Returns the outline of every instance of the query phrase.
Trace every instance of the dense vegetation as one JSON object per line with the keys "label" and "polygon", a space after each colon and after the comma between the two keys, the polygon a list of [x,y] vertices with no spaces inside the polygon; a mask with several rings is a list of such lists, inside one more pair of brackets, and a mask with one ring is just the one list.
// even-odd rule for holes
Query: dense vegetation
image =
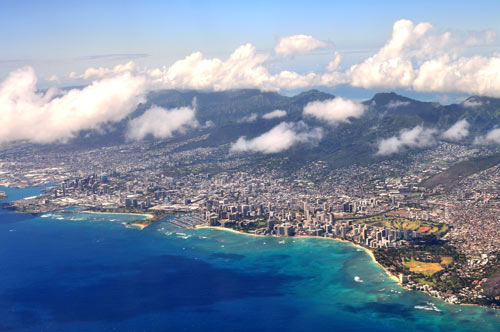
{"label": "dense vegetation", "polygon": [[471,280],[459,276],[457,270],[466,260],[465,256],[456,252],[454,248],[448,245],[427,243],[408,247],[381,249],[374,252],[378,262],[397,273],[402,273],[413,276],[412,278],[422,284],[427,284],[438,290],[445,292],[449,290],[456,292],[470,284]]}

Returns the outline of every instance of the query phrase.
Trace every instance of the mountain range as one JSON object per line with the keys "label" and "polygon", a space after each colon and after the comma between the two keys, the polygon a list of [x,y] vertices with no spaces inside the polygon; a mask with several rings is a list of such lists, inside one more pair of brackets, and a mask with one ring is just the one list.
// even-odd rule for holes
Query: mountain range
{"label": "mountain range", "polygon": [[[322,101],[334,99],[334,95],[315,90],[306,91],[291,97],[274,92],[265,92],[249,89],[218,92],[186,91],[169,90],[157,91],[149,94],[146,103],[142,104],[131,114],[120,122],[107,124],[100,132],[92,131],[82,132],[65,147],[72,148],[84,148],[122,144],[126,142],[127,125],[130,120],[140,116],[153,105],[169,109],[190,106],[196,102],[196,119],[200,125],[166,139],[168,141],[178,141],[209,134],[207,139],[197,141],[184,146],[183,150],[199,147],[218,147],[229,150],[232,144],[242,136],[251,139],[269,131],[282,122],[293,123],[302,122],[311,128],[322,127],[323,138],[313,144],[296,144],[277,155],[287,158],[291,164],[322,160],[327,162],[333,167],[345,166],[354,163],[368,163],[388,158],[403,158],[411,149],[403,149],[399,152],[386,156],[377,155],[377,144],[382,140],[400,135],[401,131],[419,126],[442,132],[454,125],[457,121],[465,119],[468,123],[469,134],[458,142],[462,144],[473,144],[474,138],[495,128],[500,122],[500,99],[476,96],[472,96],[460,103],[444,105],[434,102],[424,102],[405,97],[392,92],[375,94],[372,98],[363,102],[365,111],[362,116],[332,125],[313,117],[305,116],[303,112],[305,106],[314,101]],[[286,115],[278,118],[264,119],[263,115],[276,110],[286,111]],[[437,141],[444,139],[436,134]],[[49,147],[61,147],[60,143]],[[150,136],[145,140],[155,140]]]}

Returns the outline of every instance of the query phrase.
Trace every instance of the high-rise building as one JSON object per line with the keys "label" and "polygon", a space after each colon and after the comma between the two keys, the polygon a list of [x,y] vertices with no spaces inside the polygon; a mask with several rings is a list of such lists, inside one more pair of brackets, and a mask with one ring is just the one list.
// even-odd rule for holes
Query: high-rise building
{"label": "high-rise building", "polygon": [[362,229],[361,236],[363,240],[366,240],[368,235],[368,231],[366,227],[366,226]]}
{"label": "high-rise building", "polygon": [[349,203],[345,203],[343,206],[343,212],[348,213],[353,213],[353,204]]}
{"label": "high-rise building", "polygon": [[306,219],[307,223],[310,223],[311,221],[311,214],[309,210],[305,210]]}
{"label": "high-rise building", "polygon": [[328,220],[330,224],[334,224],[335,222],[335,217],[333,213],[329,213],[328,215],[328,219],[330,220]]}

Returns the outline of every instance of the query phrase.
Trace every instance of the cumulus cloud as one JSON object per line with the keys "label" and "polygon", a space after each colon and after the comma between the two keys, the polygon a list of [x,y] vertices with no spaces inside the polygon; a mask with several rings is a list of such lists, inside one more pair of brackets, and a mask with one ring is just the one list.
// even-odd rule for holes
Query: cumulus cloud
{"label": "cumulus cloud", "polygon": [[476,137],[474,141],[474,144],[482,145],[495,144],[500,144],[500,128],[495,128],[491,130],[485,135]]}
{"label": "cumulus cloud", "polygon": [[334,57],[325,68],[329,71],[334,71],[338,69],[343,58],[338,52],[334,52]]}
{"label": "cumulus cloud", "polygon": [[[417,23],[407,20],[399,20],[394,23],[391,36],[383,47],[374,54],[363,61],[353,65],[343,72],[339,70],[342,54],[334,51],[333,58],[325,67],[326,71],[301,73],[289,70],[270,72],[267,67],[270,54],[257,52],[256,47],[249,43],[239,47],[226,59],[204,57],[201,52],[195,52],[181,60],[176,61],[172,66],[150,69],[135,69],[133,62],[118,65],[113,68],[91,68],[81,75],[72,73],[71,78],[102,78],[129,71],[146,74],[155,88],[170,89],[223,90],[243,88],[255,88],[267,91],[292,90],[321,86],[334,87],[340,84],[349,84],[356,87],[394,89],[400,88],[431,92],[457,92],[500,97],[500,55],[484,56],[460,56],[466,48],[491,44],[495,39],[495,33],[490,30],[463,33],[457,32],[434,33],[431,23],[423,22]],[[275,54],[286,56],[307,52],[320,48],[331,47],[330,43],[316,39],[308,35],[296,35],[280,39],[275,48]]]}
{"label": "cumulus cloud", "polygon": [[287,115],[287,112],[283,110],[275,110],[270,112],[269,112],[263,115],[262,118],[265,119],[270,119],[279,118],[283,117]]}
{"label": "cumulus cloud", "polygon": [[[83,73],[70,72],[69,79],[97,79],[85,88],[66,91],[49,90],[45,93],[36,89],[36,77],[32,69],[23,69],[13,72],[0,85],[0,114],[3,126],[0,132],[0,142],[23,140],[41,143],[69,140],[82,130],[102,128],[103,123],[122,120],[136,108],[150,89],[172,89],[223,90],[243,88],[255,88],[267,91],[292,90],[323,86],[334,87],[342,83],[367,88],[401,88],[432,92],[455,92],[500,97],[500,54],[468,56],[462,56],[466,47],[486,45],[495,41],[495,33],[491,30],[463,33],[450,32],[434,33],[430,23],[417,23],[407,20],[399,20],[393,24],[392,34],[385,45],[373,55],[343,71],[338,71],[342,56],[337,51],[326,67],[326,71],[301,73],[289,70],[270,72],[267,67],[270,54],[257,52],[255,46],[248,44],[240,46],[226,59],[204,57],[201,52],[196,52],[176,62],[172,66],[153,69],[136,68],[132,61],[109,68],[90,68]],[[330,101],[311,103],[305,107],[304,114],[334,124],[361,116],[364,110],[362,105],[339,98]],[[332,46],[305,34],[282,38],[276,46],[275,53],[283,57]],[[477,143],[495,142],[495,132],[476,138]],[[462,105],[466,107],[479,107],[481,102],[467,99]],[[403,107],[402,103],[389,103],[388,108]],[[48,80],[58,80],[55,75]],[[399,137],[395,137],[396,143],[401,141]],[[412,144],[399,144],[404,147]]]}
{"label": "cumulus cloud", "polygon": [[408,20],[399,20],[394,24],[391,38],[378,52],[361,63],[351,66],[346,75],[352,86],[368,88],[409,88],[418,91],[441,92],[458,92],[494,96],[500,96],[500,74],[498,70],[500,63],[500,58],[496,55],[490,57],[484,56],[460,57],[460,53],[464,47],[482,45],[490,43],[494,40],[495,34],[490,30],[479,32],[463,34],[454,34],[447,32],[440,34],[431,34],[432,24],[425,22],[416,24]]}
{"label": "cumulus cloud", "polygon": [[469,134],[469,128],[470,124],[469,123],[466,119],[463,119],[458,121],[448,129],[442,133],[441,137],[445,139],[454,141],[458,141],[468,136]]}
{"label": "cumulus cloud", "polygon": [[410,20],[398,20],[393,27],[392,38],[374,55],[370,57],[363,62],[352,66],[349,70],[349,74],[352,85],[367,88],[397,88],[403,86],[410,86],[415,77],[415,74],[409,53],[431,27],[430,23],[422,23],[415,25]]}
{"label": "cumulus cloud", "polygon": [[269,55],[257,53],[256,47],[248,43],[236,49],[226,61],[216,58],[206,59],[201,52],[196,52],[176,62],[168,68],[159,68],[147,71],[156,88],[211,90],[217,91],[241,88],[256,88],[268,91],[276,91],[282,89],[297,89],[322,85],[335,85],[344,81],[343,75],[337,72],[323,74],[313,73],[300,74],[296,72],[286,70],[271,74],[264,65]]}
{"label": "cumulus cloud", "polygon": [[[84,79],[99,78],[104,78],[102,77],[110,76],[127,72],[134,70],[135,66],[133,61],[129,61],[128,63],[124,64],[119,64],[112,68],[112,69],[100,67],[101,68],[90,68],[85,71],[80,77]],[[72,73],[70,73],[70,78],[72,75]],[[73,74],[74,77],[74,72]]]}
{"label": "cumulus cloud", "polygon": [[432,59],[425,62],[420,66],[418,74],[413,83],[413,88],[418,91],[459,92],[497,97],[500,97],[500,66],[500,57],[496,56],[490,57],[481,56],[465,57],[454,59],[448,55],[444,55],[436,59]]}
{"label": "cumulus cloud", "polygon": [[321,101],[314,101],[309,103],[304,107],[303,114],[307,116],[312,116],[316,118],[327,122],[332,125],[344,122],[348,122],[348,118],[357,118],[361,117],[365,110],[365,106],[358,102],[341,98],[342,97],[335,97],[337,98]]}
{"label": "cumulus cloud", "polygon": [[278,153],[286,150],[299,143],[316,143],[320,141],[323,136],[323,132],[321,128],[310,128],[303,122],[294,123],[282,122],[269,131],[259,136],[252,139],[248,139],[245,137],[240,137],[236,142],[232,144],[230,151],[233,152],[259,152],[265,154]]}
{"label": "cumulus cloud", "polygon": [[310,52],[317,49],[327,48],[332,46],[332,43],[324,41],[319,40],[310,35],[298,34],[300,35],[295,35],[281,38],[278,42],[274,49],[274,50],[277,55],[288,56]]}
{"label": "cumulus cloud", "polygon": [[391,109],[399,108],[402,107],[407,106],[411,103],[409,101],[405,101],[395,100],[397,101],[391,100],[388,104],[387,102],[386,108]]}
{"label": "cumulus cloud", "polygon": [[149,135],[151,135],[156,138],[169,138],[176,132],[184,133],[187,129],[199,126],[195,116],[195,107],[184,107],[171,109],[167,109],[157,106],[153,106],[142,114],[142,115],[129,121],[127,132],[127,138],[133,140],[140,140]]}
{"label": "cumulus cloud", "polygon": [[46,93],[37,92],[36,86],[37,80],[34,70],[29,67],[12,72],[5,81],[0,84],[0,117],[2,121],[0,133],[0,143],[12,141],[29,141],[37,143],[49,143],[59,141],[66,141],[74,137],[79,131],[89,129],[100,129],[104,123],[119,121],[135,110],[137,106],[145,100],[145,78],[125,73],[97,81],[82,89],[74,89],[67,91],[58,91],[50,88]]}
{"label": "cumulus cloud", "polygon": [[255,113],[253,113],[251,114],[243,117],[236,122],[241,123],[251,123],[256,121],[258,117],[259,116]]}
{"label": "cumulus cloud", "polygon": [[400,131],[399,135],[395,136],[385,139],[381,140],[378,144],[378,148],[377,155],[381,155],[384,156],[400,152],[406,148],[420,148],[432,146],[436,143],[435,137],[437,130],[433,129],[425,128],[419,125],[411,129],[404,129]]}
{"label": "cumulus cloud", "polygon": [[[496,41],[496,33],[491,30],[471,32],[453,32],[435,33],[431,24],[427,22],[416,23],[405,19],[394,22],[391,36],[384,45],[375,54],[343,71],[339,69],[343,56],[338,52],[334,52],[332,60],[324,66],[326,71],[299,73],[291,70],[269,71],[267,65],[271,54],[258,52],[252,44],[247,43],[237,48],[227,59],[207,58],[200,52],[195,52],[177,61],[169,67],[165,66],[158,68],[137,68],[132,61],[109,68],[89,68],[82,75],[72,71],[66,79],[97,79],[109,77],[128,72],[147,76],[154,89],[168,89],[223,90],[245,88],[254,88],[267,91],[294,90],[322,86],[333,87],[344,84],[371,89],[375,88],[394,89],[400,88],[431,92],[455,92],[500,97],[500,54],[496,53],[491,56],[461,56],[466,48],[489,45]],[[285,56],[303,53],[318,49],[331,47],[332,43],[319,40],[309,35],[300,34],[280,39],[275,47],[275,54]],[[103,57],[114,59],[141,57],[148,55],[140,54],[111,55]]]}

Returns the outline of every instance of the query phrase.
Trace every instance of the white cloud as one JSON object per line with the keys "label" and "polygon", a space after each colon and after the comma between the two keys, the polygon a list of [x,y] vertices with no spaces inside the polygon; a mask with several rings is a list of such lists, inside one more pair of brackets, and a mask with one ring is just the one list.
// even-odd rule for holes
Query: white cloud
{"label": "white cloud", "polygon": [[59,82],[59,79],[57,75],[52,75],[46,79],[48,80],[46,81],[53,82]]}
{"label": "white cloud", "polygon": [[303,114],[306,115],[316,117],[317,119],[325,121],[333,125],[342,122],[348,122],[348,118],[357,118],[361,117],[365,110],[365,106],[358,102],[336,97],[337,98],[321,101],[314,101],[307,104],[304,108]]}
{"label": "white cloud", "polygon": [[490,45],[494,43],[496,38],[496,31],[489,29],[481,31],[470,31],[466,33],[460,38],[463,42],[464,45],[469,47],[473,46],[477,46]]}
{"label": "white cloud", "polygon": [[287,112],[283,110],[277,110],[279,109],[272,111],[267,113],[262,116],[263,119],[270,119],[279,118],[283,117],[287,115]]}
{"label": "white cloud", "polygon": [[246,139],[246,137],[240,137],[231,147],[230,152],[258,152],[266,154],[277,153],[281,152],[290,148],[294,145],[300,143],[317,143],[323,136],[323,132],[321,128],[310,128],[303,122],[294,123],[282,122],[267,132],[259,136],[252,139]]}
{"label": "white cloud", "polygon": [[477,56],[467,58],[465,57],[454,59],[448,55],[444,55],[436,59],[432,59],[425,62],[420,66],[418,74],[413,83],[413,88],[418,91],[458,92],[496,97],[500,97],[500,66],[500,57],[495,56],[491,57]]}
{"label": "white cloud", "polygon": [[[0,132],[0,142],[26,140],[42,143],[68,140],[84,129],[99,129],[104,123],[121,120],[133,111],[150,89],[174,89],[223,90],[243,88],[255,88],[267,91],[292,90],[323,86],[333,87],[345,83],[364,88],[401,88],[432,92],[455,92],[500,97],[500,54],[468,56],[463,56],[463,51],[468,47],[488,44],[495,40],[495,33],[489,30],[465,33],[433,33],[431,23],[416,23],[406,20],[398,20],[393,26],[392,35],[384,46],[370,57],[342,72],[338,68],[343,57],[338,52],[334,53],[332,61],[326,65],[326,71],[301,73],[288,70],[268,71],[269,54],[258,52],[252,44],[241,45],[226,59],[204,57],[202,53],[196,52],[176,62],[172,66],[153,69],[136,68],[132,61],[109,68],[90,68],[83,73],[70,72],[69,79],[99,79],[85,88],[56,92],[52,89],[45,93],[37,92],[35,75],[32,69],[24,69],[13,72],[0,86],[0,113],[3,128]],[[303,113],[334,124],[363,115],[364,108],[356,103],[337,98],[332,101],[306,105]],[[276,47],[276,54],[287,56],[332,46],[305,34],[282,38]],[[463,107],[480,107],[480,102],[466,100]],[[477,138],[478,142],[494,140],[487,135]],[[390,103],[388,107],[403,107],[402,103]],[[468,49],[469,55],[475,49]],[[58,79],[54,75],[50,80]]]}
{"label": "white cloud", "polygon": [[391,100],[388,104],[387,102],[386,108],[391,109],[399,108],[402,107],[407,106],[411,103],[409,101],[405,101],[395,100],[397,101]]}
{"label": "white cloud", "polygon": [[[81,78],[86,79],[97,78],[101,78],[115,75],[127,72],[130,72],[134,70],[135,66],[133,61],[129,61],[128,63],[124,64],[119,64],[112,68],[112,69],[100,67],[101,68],[88,68],[82,76],[81,74]],[[71,77],[72,72],[69,76]]]}
{"label": "white cloud", "polygon": [[474,108],[479,107],[483,105],[481,101],[472,100],[470,98],[466,100],[462,103],[462,107],[463,106],[467,108]]}
{"label": "white cloud", "polygon": [[[484,56],[460,56],[467,47],[486,45],[495,41],[495,33],[490,30],[464,33],[456,32],[434,33],[430,23],[424,22],[418,24],[408,20],[399,20],[394,23],[391,37],[384,46],[373,55],[361,62],[353,65],[345,71],[338,70],[343,56],[339,52],[334,52],[333,58],[325,67],[326,71],[301,73],[289,70],[274,72],[268,70],[269,53],[258,53],[253,44],[246,44],[239,47],[226,59],[204,57],[199,51],[175,62],[172,66],[149,69],[137,69],[132,62],[109,68],[90,68],[83,75],[70,74],[72,78],[106,77],[129,71],[146,74],[155,88],[167,89],[225,90],[243,88],[255,88],[267,91],[292,90],[321,86],[334,87],[340,84],[349,84],[356,87],[393,89],[400,88],[432,92],[457,92],[500,97],[500,55]],[[331,47],[331,43],[319,40],[307,35],[296,35],[280,39],[274,52],[279,55],[292,55],[310,51],[319,48]]]}
{"label": "white cloud", "polygon": [[298,34],[300,35],[295,35],[281,38],[278,42],[274,49],[274,50],[277,55],[288,56],[310,52],[317,49],[332,47],[332,43],[319,40],[310,35]]}
{"label": "white cloud", "polygon": [[204,58],[201,52],[196,52],[174,63],[171,67],[149,70],[148,74],[156,88],[211,90],[217,91],[242,88],[256,88],[268,91],[276,91],[282,89],[298,89],[321,85],[335,85],[344,81],[343,76],[337,72],[325,74],[310,73],[302,74],[286,70],[274,74],[270,73],[264,65],[269,55],[257,53],[256,48],[250,44],[245,44],[234,51],[226,61],[217,58],[209,59]]}
{"label": "white cloud", "polygon": [[129,121],[128,125],[127,136],[128,139],[136,140],[140,140],[149,135],[151,135],[156,138],[169,138],[176,132],[184,133],[188,128],[197,127],[198,125],[195,116],[195,107],[184,107],[171,109],[167,109],[157,106],[153,106],[140,116]]}
{"label": "white cloud", "polygon": [[484,45],[492,42],[496,35],[490,30],[465,34],[454,34],[447,32],[440,34],[431,34],[432,25],[426,22],[415,24],[408,20],[400,20],[394,23],[391,39],[374,55],[359,64],[353,65],[346,73],[351,85],[366,88],[406,88],[418,91],[441,92],[458,92],[492,96],[496,97],[500,96],[500,58],[497,54],[491,57],[483,56],[461,57],[459,55],[465,47]]}
{"label": "white cloud", "polygon": [[140,103],[144,102],[146,90],[145,85],[145,78],[136,76],[126,73],[110,78],[99,80],[82,89],[74,89],[67,91],[59,91],[51,89],[44,93],[37,92],[36,84],[37,80],[34,70],[28,67],[12,72],[5,81],[0,84],[0,117],[2,121],[0,133],[0,142],[19,141],[25,140],[37,143],[49,143],[59,141],[66,141],[74,137],[79,131],[87,129],[99,129],[104,123],[119,121],[135,110]]}
{"label": "white cloud", "polygon": [[334,59],[331,61],[329,63],[326,68],[329,71],[334,71],[338,69],[343,58],[338,52],[334,52]]}
{"label": "white cloud", "polygon": [[415,25],[410,20],[398,20],[393,27],[392,37],[377,53],[360,64],[355,64],[350,68],[348,73],[351,79],[351,85],[367,88],[397,88],[403,86],[410,86],[415,77],[415,73],[413,67],[409,54],[411,50],[422,38],[425,34],[432,26],[428,23],[422,23]]}
{"label": "white cloud", "polygon": [[256,121],[258,117],[259,116],[255,113],[253,113],[251,114],[243,117],[236,122],[241,123],[251,123]]}
{"label": "white cloud", "polygon": [[496,128],[491,130],[486,134],[487,135],[476,137],[475,139],[473,144],[484,145],[495,143],[496,144],[500,144],[500,128]]}
{"label": "white cloud", "polygon": [[378,145],[377,155],[388,155],[400,152],[401,151],[406,148],[413,148],[417,147],[420,148],[432,146],[436,143],[435,137],[434,137],[438,130],[425,128],[419,125],[411,129],[405,129],[401,130],[398,136],[394,136],[386,139],[381,140]]}
{"label": "white cloud", "polygon": [[441,136],[442,138],[454,141],[458,141],[468,136],[469,134],[469,127],[470,125],[466,119],[463,119],[458,121],[448,129],[444,132],[443,132]]}
{"label": "white cloud", "polygon": [[211,120],[207,120],[203,126],[201,127],[205,129],[207,128],[211,128],[215,127],[215,123]]}

